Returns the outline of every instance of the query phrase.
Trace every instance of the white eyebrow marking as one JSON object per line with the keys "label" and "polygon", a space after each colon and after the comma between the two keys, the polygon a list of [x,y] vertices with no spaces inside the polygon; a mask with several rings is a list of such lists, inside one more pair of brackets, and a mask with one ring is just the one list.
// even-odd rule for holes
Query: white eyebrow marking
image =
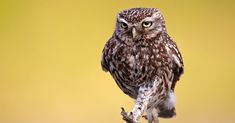
{"label": "white eyebrow marking", "polygon": [[141,23],[145,21],[155,21],[153,20],[159,16],[158,13],[154,13],[151,17],[147,17],[141,21]]}
{"label": "white eyebrow marking", "polygon": [[118,18],[118,21],[121,22],[128,23],[125,19],[121,18]]}

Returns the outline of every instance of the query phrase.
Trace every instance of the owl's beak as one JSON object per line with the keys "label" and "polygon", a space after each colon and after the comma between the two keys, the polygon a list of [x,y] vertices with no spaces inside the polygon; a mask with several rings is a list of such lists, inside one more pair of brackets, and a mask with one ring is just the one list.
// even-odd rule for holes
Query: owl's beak
{"label": "owl's beak", "polygon": [[133,38],[135,38],[137,34],[136,29],[134,28],[132,28],[132,34]]}

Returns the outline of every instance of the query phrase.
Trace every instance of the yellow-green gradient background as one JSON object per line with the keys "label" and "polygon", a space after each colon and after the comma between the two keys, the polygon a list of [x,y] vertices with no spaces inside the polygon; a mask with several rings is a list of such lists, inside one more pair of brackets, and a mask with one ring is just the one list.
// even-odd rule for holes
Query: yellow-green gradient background
{"label": "yellow-green gradient background", "polygon": [[176,88],[177,104],[177,117],[173,119],[160,119],[160,123],[235,123],[235,36],[234,32],[235,26],[235,4],[234,0],[199,0],[192,1],[188,0],[102,0],[98,1],[78,0],[0,0],[0,123],[121,123],[120,107],[124,106],[129,112],[134,104],[132,99],[122,93],[109,74],[101,71],[100,60],[102,49],[105,43],[112,34],[116,17],[116,13],[124,9],[134,7],[153,7],[160,8],[164,15],[166,20],[167,28],[169,33],[177,43],[183,56],[185,64],[185,73],[182,77]]}

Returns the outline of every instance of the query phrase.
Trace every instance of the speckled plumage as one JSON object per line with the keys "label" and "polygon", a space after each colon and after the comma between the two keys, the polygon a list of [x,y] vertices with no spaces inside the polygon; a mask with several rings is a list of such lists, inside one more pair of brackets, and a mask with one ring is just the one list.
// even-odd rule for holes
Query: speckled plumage
{"label": "speckled plumage", "polygon": [[103,50],[103,52],[101,64],[104,71],[109,71],[119,87],[123,92],[136,100],[135,108],[128,114],[122,113],[125,120],[129,122],[138,122],[143,113],[146,112],[149,123],[153,122],[158,123],[158,117],[173,117],[175,114],[175,104],[174,89],[177,81],[179,80],[180,76],[183,72],[183,63],[181,55],[175,43],[167,33],[163,16],[158,9],[152,8],[132,8],[121,12],[118,14],[117,19],[116,28],[112,36],[106,44]]}

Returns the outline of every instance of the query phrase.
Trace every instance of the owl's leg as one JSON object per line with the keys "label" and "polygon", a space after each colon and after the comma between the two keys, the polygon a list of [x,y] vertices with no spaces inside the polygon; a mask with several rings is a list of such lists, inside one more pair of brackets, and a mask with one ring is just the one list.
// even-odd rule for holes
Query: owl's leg
{"label": "owl's leg", "polygon": [[157,81],[152,81],[154,82],[148,82],[148,83],[141,86],[140,87],[138,93],[137,99],[136,100],[135,105],[133,109],[130,113],[127,114],[127,116],[123,115],[125,113],[122,113],[124,121],[126,119],[130,120],[131,118],[134,123],[138,123],[140,118],[142,115],[146,110],[149,100],[150,99],[151,99],[156,91],[156,87]]}
{"label": "owl's leg", "polygon": [[158,110],[155,108],[151,109],[149,109],[147,110],[147,114],[146,118],[148,121],[148,123],[153,123],[151,122],[155,123],[159,123],[158,116]]}

